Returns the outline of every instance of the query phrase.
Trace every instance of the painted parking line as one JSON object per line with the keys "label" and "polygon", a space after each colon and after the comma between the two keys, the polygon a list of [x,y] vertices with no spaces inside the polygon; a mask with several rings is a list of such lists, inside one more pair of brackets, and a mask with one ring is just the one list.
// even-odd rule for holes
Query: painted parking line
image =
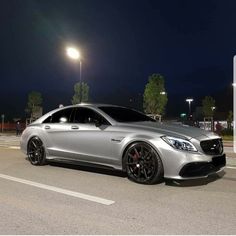
{"label": "painted parking line", "polygon": [[16,150],[20,150],[20,147],[18,146],[12,146],[4,145],[0,145],[0,148],[5,149],[11,149]]}
{"label": "painted parking line", "polygon": [[110,200],[94,196],[68,190],[52,186],[39,183],[23,179],[14,177],[8,175],[0,174],[0,178],[1,178],[28,185],[43,189],[52,191],[70,196],[71,196],[82,199],[98,203],[105,205],[110,205],[116,202],[111,200]]}
{"label": "painted parking line", "polygon": [[232,169],[236,169],[236,166],[227,166],[224,168]]}
{"label": "painted parking line", "polygon": [[10,149],[20,149],[20,147],[18,146],[9,146]]}

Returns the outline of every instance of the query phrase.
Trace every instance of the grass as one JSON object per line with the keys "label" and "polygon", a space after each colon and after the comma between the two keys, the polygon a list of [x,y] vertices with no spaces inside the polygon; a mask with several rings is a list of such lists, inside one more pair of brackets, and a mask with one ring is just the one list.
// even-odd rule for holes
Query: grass
{"label": "grass", "polygon": [[223,135],[221,136],[223,140],[224,141],[233,141],[233,135]]}

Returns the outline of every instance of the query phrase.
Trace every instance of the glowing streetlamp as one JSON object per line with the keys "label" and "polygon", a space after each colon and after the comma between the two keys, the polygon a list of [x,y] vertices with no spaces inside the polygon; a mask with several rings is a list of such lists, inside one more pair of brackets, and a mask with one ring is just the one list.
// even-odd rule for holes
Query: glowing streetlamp
{"label": "glowing streetlamp", "polygon": [[71,47],[67,47],[69,48],[66,48],[66,52],[68,56],[69,57],[74,60],[76,60],[80,59],[80,55],[79,51],[75,48]]}
{"label": "glowing streetlamp", "polygon": [[79,103],[83,102],[82,101],[82,64],[80,52],[75,48],[73,47],[68,47],[67,46],[66,51],[67,56],[73,60],[78,61],[79,59],[80,72],[79,76],[80,88],[80,96]]}
{"label": "glowing streetlamp", "polygon": [[186,101],[187,102],[189,103],[189,116],[191,113],[191,102],[193,102],[193,98],[187,98]]}
{"label": "glowing streetlamp", "polygon": [[166,92],[165,91],[161,91],[160,94],[162,95],[166,95]]}

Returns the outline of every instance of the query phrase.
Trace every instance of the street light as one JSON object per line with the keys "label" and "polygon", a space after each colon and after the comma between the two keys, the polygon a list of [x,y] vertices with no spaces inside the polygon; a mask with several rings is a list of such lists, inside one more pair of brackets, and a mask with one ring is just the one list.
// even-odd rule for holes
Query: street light
{"label": "street light", "polygon": [[161,91],[160,94],[161,95],[166,95],[166,92],[165,91]]}
{"label": "street light", "polygon": [[186,101],[187,102],[189,103],[189,116],[191,113],[191,102],[193,102],[193,99],[191,98],[187,98]]}
{"label": "street light", "polygon": [[80,59],[80,54],[78,50],[76,48],[72,47],[67,47],[66,50],[66,52],[68,56],[69,57],[74,60],[76,60]]}
{"label": "street light", "polygon": [[73,60],[78,61],[79,59],[80,74],[79,74],[80,90],[80,94],[79,103],[83,102],[82,101],[82,64],[80,52],[75,48],[73,47],[68,47],[67,46],[66,51],[67,56]]}

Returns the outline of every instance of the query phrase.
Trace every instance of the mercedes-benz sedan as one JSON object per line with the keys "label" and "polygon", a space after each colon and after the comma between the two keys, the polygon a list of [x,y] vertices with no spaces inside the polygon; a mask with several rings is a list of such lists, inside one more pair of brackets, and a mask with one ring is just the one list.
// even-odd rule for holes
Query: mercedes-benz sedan
{"label": "mercedes-benz sedan", "polygon": [[225,155],[223,151],[222,139],[217,135],[211,132],[207,132],[198,128],[180,125],[167,125],[159,123],[144,114],[132,109],[118,106],[99,104],[80,104],[65,107],[54,110],[46,114],[28,126],[24,131],[21,137],[21,148],[24,153],[28,155],[29,161],[34,165],[45,165],[49,160],[68,162],[77,162],[81,164],[101,166],[125,171],[130,179],[138,183],[153,184],[161,181],[163,177],[182,180],[187,179],[208,177],[208,175],[222,170],[226,162]]}

